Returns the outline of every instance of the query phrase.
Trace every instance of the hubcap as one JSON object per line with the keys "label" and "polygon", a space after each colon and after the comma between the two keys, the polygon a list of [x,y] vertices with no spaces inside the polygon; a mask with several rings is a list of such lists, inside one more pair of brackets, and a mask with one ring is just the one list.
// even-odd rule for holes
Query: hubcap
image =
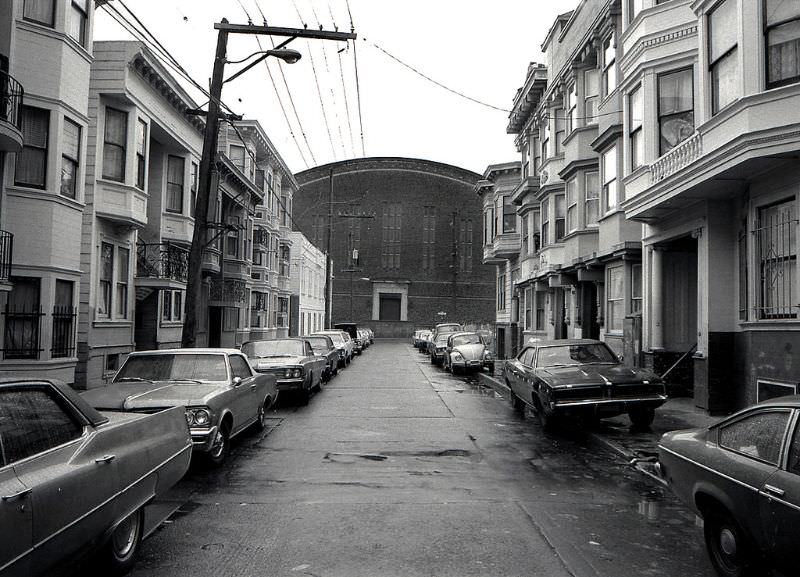
{"label": "hubcap", "polygon": [[217,433],[216,433],[212,447],[212,455],[216,458],[221,454],[224,447],[225,442],[224,437],[221,430],[218,429]]}
{"label": "hubcap", "polygon": [[121,522],[114,531],[112,535],[112,542],[115,555],[120,558],[126,557],[134,547],[138,530],[138,512],[136,512]]}
{"label": "hubcap", "polygon": [[736,537],[732,530],[726,527],[720,531],[719,539],[722,552],[729,557],[734,558],[737,553],[737,548]]}

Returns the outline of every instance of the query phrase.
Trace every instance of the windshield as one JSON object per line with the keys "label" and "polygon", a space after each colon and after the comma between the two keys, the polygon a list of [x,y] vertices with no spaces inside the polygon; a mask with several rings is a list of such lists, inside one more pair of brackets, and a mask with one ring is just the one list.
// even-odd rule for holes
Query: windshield
{"label": "windshield", "polygon": [[436,337],[435,342],[435,344],[440,345],[438,344],[445,345],[448,339],[448,335],[444,334],[445,335],[440,335]]}
{"label": "windshield", "polygon": [[138,380],[161,381],[169,380],[204,381],[228,381],[227,367],[224,355],[216,354],[153,354],[151,355],[131,355],[115,377],[114,382],[129,380]]}
{"label": "windshield", "polygon": [[462,330],[461,326],[457,324],[451,325],[445,325],[436,327],[436,332],[440,334],[443,333],[448,333],[457,332]]}
{"label": "windshield", "polygon": [[263,358],[281,356],[304,356],[305,352],[304,342],[299,340],[288,339],[286,340],[269,340],[248,342],[242,345],[241,349],[243,353],[252,358]]}
{"label": "windshield", "polygon": [[333,334],[329,334],[326,336],[329,336],[334,344],[335,345],[339,345],[344,343],[343,338],[341,334],[337,333]]}
{"label": "windshield", "polygon": [[327,352],[330,346],[326,338],[322,337],[306,337],[305,339],[310,343],[315,353],[323,353]]}
{"label": "windshield", "polygon": [[591,343],[587,344],[549,346],[539,348],[537,362],[537,367],[544,367],[565,366],[598,363],[617,363],[617,360],[613,354],[607,346],[601,343]]}
{"label": "windshield", "polygon": [[475,334],[465,335],[461,336],[453,337],[453,346],[458,346],[472,344],[481,344],[481,340],[479,335]]}

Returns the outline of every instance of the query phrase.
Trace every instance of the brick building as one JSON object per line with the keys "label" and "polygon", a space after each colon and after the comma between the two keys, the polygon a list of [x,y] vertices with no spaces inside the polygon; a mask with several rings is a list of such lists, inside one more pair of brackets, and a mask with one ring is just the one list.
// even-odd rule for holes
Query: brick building
{"label": "brick building", "polygon": [[495,310],[494,267],[482,265],[481,240],[481,205],[473,190],[481,175],[457,167],[425,160],[389,157],[351,160],[313,168],[295,175],[300,189],[295,197],[295,223],[316,246],[325,251],[329,225],[332,229],[333,282],[332,287],[332,322],[348,320],[370,325],[378,336],[408,336],[416,326],[430,326],[443,321],[493,325]]}

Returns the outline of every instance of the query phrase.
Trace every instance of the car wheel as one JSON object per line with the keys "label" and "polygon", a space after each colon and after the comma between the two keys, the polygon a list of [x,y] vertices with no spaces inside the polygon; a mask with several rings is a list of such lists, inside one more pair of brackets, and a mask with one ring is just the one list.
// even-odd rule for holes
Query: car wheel
{"label": "car wheel", "polygon": [[493,363],[485,365],[490,373],[494,373],[494,365]]}
{"label": "car wheel", "polygon": [[309,404],[309,402],[311,395],[311,382],[310,380],[302,385],[304,386],[299,390],[300,398],[300,404],[305,406]]}
{"label": "car wheel", "polygon": [[510,399],[513,409],[518,412],[523,413],[525,408],[525,403],[512,391],[509,385],[510,393]]}
{"label": "car wheel", "polygon": [[536,412],[537,417],[542,428],[546,432],[551,432],[557,429],[559,425],[561,420],[559,416],[554,413],[549,414],[543,409],[539,408]]}
{"label": "car wheel", "polygon": [[628,415],[630,419],[632,426],[638,428],[648,428],[652,423],[655,416],[655,409],[651,408],[640,408],[629,411]]}
{"label": "car wheel", "polygon": [[[321,392],[323,387],[323,382],[322,375],[320,375],[320,377],[314,390],[317,392]],[[312,383],[313,381],[313,373],[312,375]]]}
{"label": "car wheel", "polygon": [[123,575],[129,572],[132,568],[140,546],[143,530],[143,509],[140,508],[123,520],[114,528],[108,541],[100,552],[100,560],[104,566],[107,574],[116,575]]}
{"label": "car wheel", "polygon": [[460,369],[455,366],[451,364],[450,367],[450,371],[455,375],[459,374],[462,372],[461,369]]}
{"label": "car wheel", "polygon": [[229,426],[227,423],[222,423],[218,428],[210,450],[207,454],[206,457],[208,464],[212,467],[218,467],[222,465],[226,458],[229,451],[230,442],[229,435],[230,435]]}
{"label": "car wheel", "polygon": [[704,534],[707,550],[713,566],[721,577],[749,577],[757,575],[755,567],[753,551],[747,539],[738,525],[725,510],[713,509],[704,516]]}
{"label": "car wheel", "polygon": [[430,360],[431,364],[436,365],[436,360],[434,355],[430,355]]}
{"label": "car wheel", "polygon": [[272,405],[272,401],[268,395],[260,406],[255,424],[256,431],[262,431],[266,429],[268,422],[268,410]]}

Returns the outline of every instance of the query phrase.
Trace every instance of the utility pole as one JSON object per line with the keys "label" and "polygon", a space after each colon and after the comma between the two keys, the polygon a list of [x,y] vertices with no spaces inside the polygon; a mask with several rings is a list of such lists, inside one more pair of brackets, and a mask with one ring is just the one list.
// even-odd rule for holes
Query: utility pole
{"label": "utility pole", "polygon": [[[226,60],[227,42],[229,33],[287,37],[290,38],[272,50],[264,51],[261,57],[230,77],[228,81],[232,80],[268,56],[278,57],[291,63],[297,61],[300,57],[299,53],[282,49],[287,43],[296,38],[306,38],[341,41],[354,40],[358,37],[353,31],[349,33],[334,31],[300,29],[277,27],[230,24],[225,18],[219,23],[213,27],[218,31],[218,39],[211,84],[199,178],[195,210],[195,221],[188,261],[187,289],[182,340],[182,347],[196,347],[197,321],[200,315],[203,252],[205,248],[208,228],[208,208],[210,203],[212,174],[216,160],[222,87],[224,83],[223,77]],[[330,251],[330,231],[329,233],[329,253]],[[328,260],[330,273],[330,256]]]}
{"label": "utility pole", "polygon": [[332,317],[332,259],[331,254],[332,248],[333,226],[333,186],[334,172],[331,167],[329,175],[329,189],[328,212],[326,251],[326,328],[333,328]]}

